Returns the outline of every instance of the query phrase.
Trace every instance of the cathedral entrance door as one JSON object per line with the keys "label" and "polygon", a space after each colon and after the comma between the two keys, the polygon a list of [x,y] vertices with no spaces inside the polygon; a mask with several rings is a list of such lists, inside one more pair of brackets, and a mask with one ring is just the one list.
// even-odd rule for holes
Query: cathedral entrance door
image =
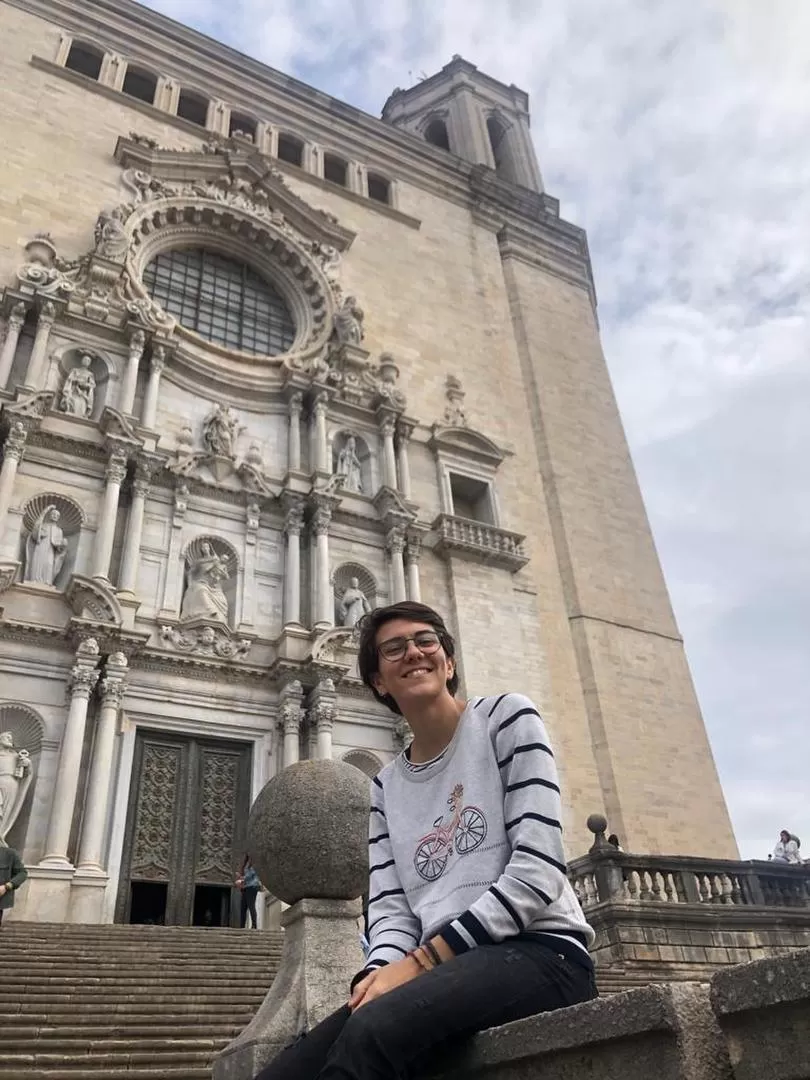
{"label": "cathedral entrance door", "polygon": [[243,855],[250,799],[251,749],[249,745],[141,730],[137,734],[116,914],[116,922],[179,925],[239,926],[238,891],[232,886]]}

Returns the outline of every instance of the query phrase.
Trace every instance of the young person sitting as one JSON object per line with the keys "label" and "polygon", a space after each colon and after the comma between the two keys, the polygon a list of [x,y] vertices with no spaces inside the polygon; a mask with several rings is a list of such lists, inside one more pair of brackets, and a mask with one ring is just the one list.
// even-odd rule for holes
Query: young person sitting
{"label": "young person sitting", "polygon": [[451,1049],[481,1030],[596,997],[593,966],[588,949],[594,938],[567,877],[562,837],[560,791],[553,752],[540,713],[528,698],[516,692],[462,701],[455,696],[458,685],[454,642],[439,614],[423,604],[404,602],[372,611],[360,624],[359,666],[362,679],[378,700],[406,719],[413,733],[412,744],[372,780],[369,846],[368,952],[365,968],[353,980],[349,1003],[281,1053],[259,1075],[257,1080],[367,1080],[418,1076],[440,1050]]}

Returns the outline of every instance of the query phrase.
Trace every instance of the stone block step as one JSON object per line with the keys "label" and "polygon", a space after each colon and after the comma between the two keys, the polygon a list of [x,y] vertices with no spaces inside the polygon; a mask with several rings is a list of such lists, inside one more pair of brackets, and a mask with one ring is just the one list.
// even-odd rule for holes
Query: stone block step
{"label": "stone block step", "polygon": [[183,1013],[176,1007],[170,1011],[163,1010],[158,1013],[139,1011],[124,1008],[117,1012],[112,1011],[102,1012],[99,1007],[89,1013],[81,1007],[71,1012],[47,1010],[40,1009],[25,1009],[15,1013],[0,1013],[0,1035],[8,1026],[67,1027],[77,1031],[99,1025],[103,1017],[106,1022],[104,1026],[110,1029],[121,1030],[132,1027],[151,1028],[158,1024],[174,1028],[191,1027],[207,1031],[210,1023],[225,1022],[241,1029],[251,1020],[256,1010],[250,1007],[242,1010],[215,1008],[210,1011],[193,1010]]}
{"label": "stone block step", "polygon": [[242,1029],[239,1024],[220,1023],[210,1022],[196,1026],[186,1025],[162,1025],[158,1023],[123,1025],[76,1025],[54,1026],[48,1023],[40,1025],[23,1025],[4,1022],[0,1016],[3,1050],[25,1049],[30,1050],[33,1040],[40,1040],[43,1044],[57,1043],[64,1045],[74,1042],[82,1045],[104,1041],[121,1041],[138,1040],[139,1045],[151,1039],[177,1042],[186,1040],[198,1042],[207,1038],[219,1044],[234,1037]]}
{"label": "stone block step", "polygon": [[156,1051],[92,1052],[74,1053],[69,1050],[65,1053],[57,1051],[41,1051],[22,1053],[11,1053],[3,1052],[2,1061],[4,1067],[52,1069],[66,1069],[91,1066],[110,1069],[137,1066],[147,1067],[188,1065],[194,1067],[204,1067],[210,1064],[216,1052],[214,1046],[203,1050],[187,1049]]}
{"label": "stone block step", "polygon": [[0,1061],[0,1080],[62,1080],[211,1080],[211,1070],[209,1065],[201,1066],[182,1065],[178,1066],[153,1066],[124,1067],[92,1066],[82,1063],[66,1068],[47,1068],[38,1066],[22,1069],[19,1065],[8,1068]]}

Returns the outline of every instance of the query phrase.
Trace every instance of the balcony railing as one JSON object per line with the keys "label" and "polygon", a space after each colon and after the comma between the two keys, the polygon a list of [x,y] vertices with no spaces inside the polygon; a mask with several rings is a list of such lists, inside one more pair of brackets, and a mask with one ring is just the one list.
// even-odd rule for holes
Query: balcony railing
{"label": "balcony railing", "polygon": [[795,865],[758,861],[743,862],[675,856],[648,856],[622,852],[605,842],[603,832],[596,830],[596,842],[587,855],[569,863],[569,878],[584,909],[606,902],[633,904],[690,904],[747,907],[751,906],[810,909],[810,865]]}
{"label": "balcony railing", "polygon": [[446,514],[442,514],[433,521],[433,528],[437,531],[439,539],[436,549],[439,554],[451,554],[458,557],[504,568],[514,572],[522,568],[528,560],[523,547],[524,536],[487,524],[469,519]]}

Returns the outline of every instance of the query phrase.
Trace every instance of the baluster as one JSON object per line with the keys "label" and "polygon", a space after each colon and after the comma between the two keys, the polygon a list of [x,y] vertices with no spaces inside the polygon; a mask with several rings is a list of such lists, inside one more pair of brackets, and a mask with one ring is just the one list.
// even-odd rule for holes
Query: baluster
{"label": "baluster", "polygon": [[675,877],[671,872],[667,872],[665,876],[665,890],[667,901],[671,903],[678,903],[679,899]]}
{"label": "baluster", "polygon": [[634,869],[627,872],[626,883],[630,901],[638,901],[640,889],[639,888],[639,875]]}
{"label": "baluster", "polygon": [[654,898],[650,884],[650,874],[647,870],[641,872],[640,876],[641,884],[641,898],[642,902],[648,902]]}
{"label": "baluster", "polygon": [[737,905],[741,904],[743,901],[743,897],[741,885],[738,875],[735,874],[730,876],[731,892],[730,903]]}

